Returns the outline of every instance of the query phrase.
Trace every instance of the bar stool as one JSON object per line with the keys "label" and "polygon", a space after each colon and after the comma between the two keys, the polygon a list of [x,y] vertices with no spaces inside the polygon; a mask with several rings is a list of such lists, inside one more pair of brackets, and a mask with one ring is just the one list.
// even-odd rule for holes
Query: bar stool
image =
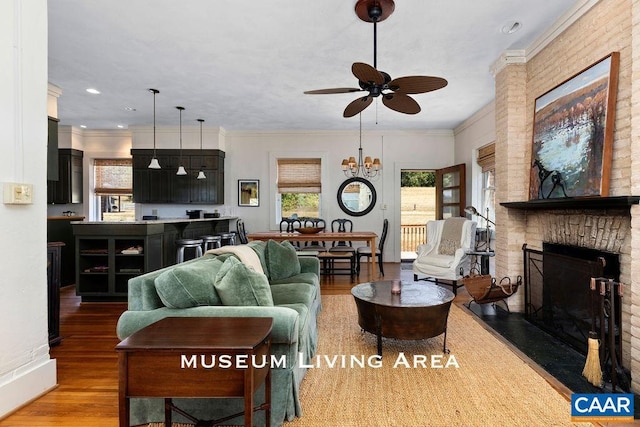
{"label": "bar stool", "polygon": [[203,255],[202,249],[203,239],[180,239],[175,241],[177,249],[176,259],[176,263],[180,263],[184,262],[184,253],[186,248],[195,248],[195,254],[194,259]]}
{"label": "bar stool", "polygon": [[203,243],[203,252],[206,252],[207,250],[221,247],[221,237],[216,235],[204,235],[199,237],[202,239]]}
{"label": "bar stool", "polygon": [[236,233],[234,232],[219,232],[221,233],[216,233],[216,236],[218,236],[221,238],[221,242],[222,246],[229,245],[235,245],[236,243]]}

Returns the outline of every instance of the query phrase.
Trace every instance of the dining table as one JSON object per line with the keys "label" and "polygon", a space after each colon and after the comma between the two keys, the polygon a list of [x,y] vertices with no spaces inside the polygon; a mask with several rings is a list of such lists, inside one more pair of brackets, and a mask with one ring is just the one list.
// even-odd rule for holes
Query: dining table
{"label": "dining table", "polygon": [[[267,231],[265,232],[256,232],[247,234],[247,238],[252,241],[260,240],[265,241],[272,240],[281,242],[286,240],[291,242],[332,241],[365,241],[368,246],[372,248],[372,253],[375,253],[377,233],[369,231],[335,232],[331,232],[321,231],[317,233],[301,233],[297,231],[291,232]],[[374,280],[375,276],[375,264],[373,257],[369,263],[369,274],[370,280]]]}

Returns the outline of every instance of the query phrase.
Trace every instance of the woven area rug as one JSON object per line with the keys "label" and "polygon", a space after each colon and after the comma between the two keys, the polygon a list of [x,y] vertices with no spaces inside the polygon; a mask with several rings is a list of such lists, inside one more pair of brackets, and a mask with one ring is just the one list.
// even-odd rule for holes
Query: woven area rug
{"label": "woven area rug", "polygon": [[[383,339],[383,360],[380,368],[368,356],[377,355],[376,338],[372,334],[362,333],[358,324],[355,304],[351,295],[323,296],[323,309],[319,318],[320,340],[314,368],[310,368],[301,385],[302,417],[284,424],[291,427],[310,426],[532,426],[592,425],[588,423],[571,423],[570,403],[518,356],[475,321],[470,315],[452,304],[448,323],[447,346],[450,350],[449,356],[442,354],[443,336],[417,341]],[[328,366],[335,356],[339,357],[334,367]],[[352,361],[365,360],[365,366],[361,367]],[[437,364],[431,365],[431,355],[436,357]],[[413,367],[415,355],[418,363]],[[420,363],[426,359],[425,367]]]}

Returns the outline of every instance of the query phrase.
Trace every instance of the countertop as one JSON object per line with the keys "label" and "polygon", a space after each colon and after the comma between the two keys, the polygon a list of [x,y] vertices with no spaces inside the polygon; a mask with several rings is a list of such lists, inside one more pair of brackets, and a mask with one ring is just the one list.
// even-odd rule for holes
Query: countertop
{"label": "countertop", "polygon": [[85,216],[76,216],[78,215],[70,216],[63,215],[61,216],[48,216],[47,219],[50,220],[60,220],[79,221],[83,221],[85,218]]}
{"label": "countertop", "polygon": [[218,218],[201,218],[197,219],[181,218],[171,218],[152,220],[121,221],[73,221],[72,224],[76,225],[91,224],[96,225],[94,224],[115,225],[120,224],[124,225],[131,224],[158,224],[181,223],[187,223],[211,221],[216,221],[233,220],[239,218],[235,216],[222,216]]}

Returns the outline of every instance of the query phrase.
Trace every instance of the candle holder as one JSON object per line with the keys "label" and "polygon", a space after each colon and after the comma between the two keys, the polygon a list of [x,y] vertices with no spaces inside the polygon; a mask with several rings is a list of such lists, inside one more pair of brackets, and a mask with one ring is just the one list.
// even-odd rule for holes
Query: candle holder
{"label": "candle holder", "polygon": [[394,280],[392,281],[391,292],[392,294],[397,295],[401,293],[401,280]]}

